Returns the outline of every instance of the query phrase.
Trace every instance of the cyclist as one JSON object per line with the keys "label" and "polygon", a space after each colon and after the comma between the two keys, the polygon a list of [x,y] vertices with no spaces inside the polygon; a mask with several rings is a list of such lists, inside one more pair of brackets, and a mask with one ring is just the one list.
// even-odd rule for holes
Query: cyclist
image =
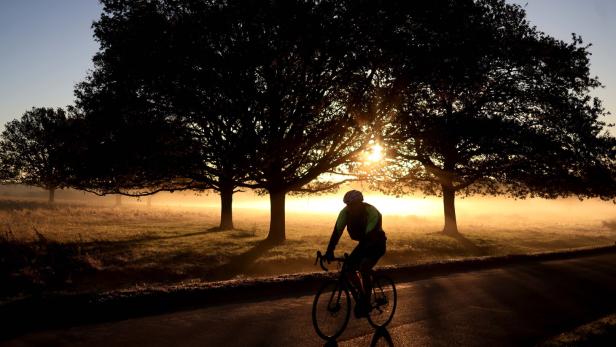
{"label": "cyclist", "polygon": [[345,227],[352,239],[359,242],[349,256],[344,265],[346,272],[350,275],[350,280],[361,292],[354,311],[357,317],[366,316],[370,309],[370,296],[372,289],[370,271],[386,251],[386,237],[382,227],[382,214],[373,206],[363,202],[363,196],[361,192],[356,190],[351,190],[344,195],[343,201],[346,205],[339,214],[331,236],[325,257],[329,260],[334,259],[334,251]]}

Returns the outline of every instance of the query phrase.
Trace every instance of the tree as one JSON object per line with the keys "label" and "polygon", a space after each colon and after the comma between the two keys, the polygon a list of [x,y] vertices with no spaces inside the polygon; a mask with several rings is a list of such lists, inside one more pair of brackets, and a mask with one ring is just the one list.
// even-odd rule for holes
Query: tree
{"label": "tree", "polygon": [[605,113],[600,101],[589,96],[591,90],[600,86],[599,81],[589,75],[589,52],[576,35],[571,43],[559,41],[539,31],[528,23],[523,8],[498,0],[463,1],[442,0],[430,2],[409,2],[396,8],[397,13],[403,13],[407,18],[393,36],[392,41],[399,40],[388,52],[390,68],[389,82],[386,93],[393,121],[382,131],[393,158],[387,174],[394,180],[384,189],[400,194],[410,189],[421,189],[427,194],[443,195],[445,222],[444,233],[458,234],[454,200],[456,193],[471,194],[507,194],[514,197],[538,196],[550,198],[571,195],[608,198],[615,197],[614,138],[604,132],[604,124],[599,120]]}
{"label": "tree", "polygon": [[11,184],[15,178],[15,173],[10,171],[11,169],[6,165],[1,162],[0,163],[0,184]]}
{"label": "tree", "polygon": [[224,76],[239,74],[241,83],[225,86],[224,94],[228,100],[242,100],[237,123],[243,148],[248,149],[246,159],[248,180],[240,185],[260,190],[269,194],[271,211],[268,240],[279,243],[285,239],[285,198],[289,192],[317,192],[338,186],[342,181],[317,180],[326,173],[334,171],[342,165],[352,162],[365,147],[369,138],[365,131],[372,120],[372,115],[366,112],[360,97],[370,88],[373,76],[370,72],[370,66],[362,53],[361,33],[353,23],[347,2],[341,1],[229,1],[227,7],[219,17],[220,31],[214,31],[219,40],[221,67]]}
{"label": "tree", "polygon": [[66,112],[62,109],[44,108],[34,108],[25,112],[20,119],[16,119],[6,124],[0,139],[0,161],[5,177],[9,177],[12,182],[40,187],[49,191],[49,203],[54,203],[55,189],[67,187],[67,173],[65,163],[68,153],[68,120]]}
{"label": "tree", "polygon": [[[88,119],[99,119],[112,135],[127,126],[111,119],[120,119],[129,124],[135,118],[176,122],[173,128],[190,142],[190,154],[154,181],[143,175],[136,176],[155,192],[174,178],[186,180],[183,189],[210,188],[221,192],[221,228],[232,228],[231,213],[232,193],[242,186],[270,193],[272,208],[269,240],[284,241],[284,203],[286,193],[294,191],[318,191],[336,186],[340,181],[308,185],[321,175],[351,160],[362,148],[366,136],[363,131],[370,117],[359,112],[359,102],[347,102],[370,86],[371,75],[359,57],[359,37],[348,20],[344,1],[230,1],[222,3],[194,1],[103,1],[104,14],[94,27],[102,49],[95,57],[95,70],[77,89],[78,105]],[[128,176],[132,188],[139,184]],[[134,169],[126,167],[117,172],[129,172]],[[115,184],[109,187],[118,190]]]}
{"label": "tree", "polygon": [[7,156],[0,153],[0,184],[17,184],[17,178],[18,174],[14,170],[16,169],[9,164],[4,162]]}
{"label": "tree", "polygon": [[[218,6],[214,3],[185,1],[183,6],[175,6],[166,1],[103,1],[104,13],[94,25],[95,35],[102,48],[94,57],[95,69],[76,89],[77,103],[89,128],[98,129],[92,137],[104,153],[116,153],[108,157],[105,167],[116,167],[112,172],[95,164],[88,176],[93,177],[83,185],[96,186],[99,193],[117,192],[137,196],[151,194],[162,190],[211,189],[219,192],[221,197],[220,230],[232,229],[232,195],[245,175],[238,164],[243,156],[237,149],[241,143],[229,124],[229,114],[234,117],[233,104],[219,96],[224,85],[238,81],[222,79],[212,61],[216,49],[210,40],[209,21],[215,18]],[[112,145],[112,143],[132,142],[138,133],[147,147]],[[141,160],[120,160],[127,155]],[[99,182],[114,182],[100,185]],[[223,102],[227,109],[220,107]]]}

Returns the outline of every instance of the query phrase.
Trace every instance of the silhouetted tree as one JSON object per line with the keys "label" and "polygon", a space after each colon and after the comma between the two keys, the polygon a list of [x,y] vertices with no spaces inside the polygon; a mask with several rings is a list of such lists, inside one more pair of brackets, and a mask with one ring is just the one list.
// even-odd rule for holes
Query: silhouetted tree
{"label": "silhouetted tree", "polygon": [[17,178],[18,174],[14,171],[15,169],[14,167],[5,162],[8,158],[4,155],[0,154],[0,184],[7,185],[13,184],[17,184]]}
{"label": "silhouetted tree", "polygon": [[454,201],[457,191],[466,194],[507,194],[514,197],[538,196],[550,198],[571,195],[610,198],[615,194],[614,138],[604,133],[604,124],[599,120],[605,113],[600,101],[589,96],[589,91],[600,86],[599,81],[589,75],[589,52],[576,35],[571,43],[559,41],[539,31],[528,23],[523,8],[498,0],[464,1],[440,0],[427,2],[397,2],[389,8],[406,18],[389,39],[390,46],[383,46],[389,59],[389,82],[382,93],[386,96],[392,120],[383,132],[393,159],[388,171],[390,180],[384,189],[399,194],[409,190],[421,189],[427,194],[442,194],[444,203],[445,233],[458,233]]}
{"label": "silhouetted tree", "polygon": [[67,162],[70,186],[99,195],[118,194],[133,196],[146,196],[161,191],[170,191],[188,189],[206,189],[180,174],[190,166],[194,157],[192,141],[184,132],[182,123],[174,116],[167,117],[155,112],[138,109],[138,102],[122,95],[119,86],[117,92],[105,95],[103,91],[97,94],[101,98],[87,97],[78,99],[75,117],[71,122],[71,155]]}
{"label": "silhouetted tree", "polygon": [[[104,14],[94,26],[102,50],[94,57],[95,68],[88,80],[77,87],[78,105],[88,119],[121,119],[128,123],[134,118],[172,120],[178,124],[171,126],[189,141],[190,152],[173,168],[158,166],[166,173],[157,178],[173,177],[185,179],[185,188],[210,188],[221,192],[221,229],[232,228],[231,209],[232,194],[239,187],[254,188],[271,194],[272,212],[269,239],[276,241],[284,240],[284,197],[290,191],[317,191],[333,187],[341,182],[320,182],[309,186],[317,177],[351,160],[361,149],[366,137],[362,128],[370,117],[350,98],[370,86],[371,75],[359,57],[359,36],[353,29],[343,1],[230,1],[222,3],[194,1],[103,1]],[[101,121],[100,127],[110,129],[110,135],[121,131],[122,123]],[[154,188],[165,180],[155,180]]]}
{"label": "silhouetted tree", "polygon": [[40,187],[49,191],[49,202],[53,204],[56,189],[66,187],[67,183],[66,159],[69,152],[67,140],[69,137],[67,115],[63,109],[43,108],[34,108],[25,112],[21,118],[11,121],[5,125],[5,129],[0,136],[0,163],[2,167],[3,176],[11,183],[18,183]]}
{"label": "silhouetted tree", "polygon": [[[237,163],[245,161],[244,155],[236,149],[242,144],[240,134],[234,132],[228,117],[236,117],[231,100],[221,98],[219,89],[236,81],[223,79],[212,58],[216,56],[209,30],[209,18],[214,18],[218,5],[212,3],[185,1],[183,6],[176,6],[166,1],[103,1],[104,12],[99,21],[94,24],[95,35],[102,48],[94,57],[95,69],[85,82],[78,85],[76,92],[79,106],[90,128],[107,129],[104,134],[99,130],[91,138],[100,140],[107,138],[101,146],[106,153],[120,153],[109,158],[107,167],[117,167],[123,163],[129,164],[108,173],[117,177],[111,185],[98,186],[101,192],[121,192],[132,195],[143,195],[165,190],[193,189],[197,190],[212,189],[221,193],[221,212],[220,229],[232,229],[232,195],[245,175]],[[144,159],[151,164],[139,165],[133,160],[117,160],[126,155]],[[109,144],[123,138],[132,144],[109,149]],[[97,165],[91,173],[92,177],[100,177],[104,169]],[[154,133],[143,125],[157,123]],[[230,108],[220,108],[223,103]]]}
{"label": "silhouetted tree", "polygon": [[229,100],[240,100],[236,123],[242,136],[240,141],[248,154],[246,158],[248,180],[240,185],[265,191],[270,195],[271,214],[268,240],[275,242],[285,240],[285,197],[290,192],[314,192],[334,187],[342,182],[323,179],[322,175],[352,161],[365,147],[368,137],[365,131],[371,121],[371,116],[358,100],[371,85],[372,74],[362,51],[361,34],[353,24],[347,1],[262,1],[230,1],[218,17],[217,29],[213,33],[217,40],[223,76],[234,76],[233,83],[224,87]]}
{"label": "silhouetted tree", "polygon": [[0,163],[0,184],[12,184],[16,177],[15,173],[11,171],[11,168],[1,162]]}

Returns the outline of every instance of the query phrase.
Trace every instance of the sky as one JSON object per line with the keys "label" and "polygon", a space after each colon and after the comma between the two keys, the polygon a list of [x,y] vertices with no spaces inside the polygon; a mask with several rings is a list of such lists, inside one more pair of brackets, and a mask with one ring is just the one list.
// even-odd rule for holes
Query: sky
{"label": "sky", "polygon": [[73,103],[73,86],[84,78],[88,69],[92,68],[92,57],[98,49],[98,45],[93,38],[91,24],[100,16],[101,8],[97,0],[0,0],[0,127],[8,121],[20,117],[24,112],[32,107],[63,107]]}
{"label": "sky", "polygon": [[[92,68],[91,59],[99,45],[93,40],[91,25],[100,15],[101,7],[97,0],[0,0],[0,127],[32,107],[63,107],[73,103],[73,86],[84,78],[88,70]],[[580,34],[585,41],[593,44],[591,61],[593,74],[598,76],[606,87],[593,93],[602,99],[606,107],[612,114],[607,121],[616,124],[616,69],[612,69],[612,62],[616,60],[616,21],[610,19],[616,18],[616,0],[507,0],[525,6],[529,20],[541,30],[559,39],[570,40],[572,32]]]}

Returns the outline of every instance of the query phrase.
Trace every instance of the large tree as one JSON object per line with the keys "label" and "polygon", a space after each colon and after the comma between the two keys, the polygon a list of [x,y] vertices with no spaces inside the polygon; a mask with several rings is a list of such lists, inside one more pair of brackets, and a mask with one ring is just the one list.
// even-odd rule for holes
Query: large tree
{"label": "large tree", "polygon": [[[132,195],[142,195],[164,190],[189,189],[212,189],[220,193],[221,203],[220,229],[233,229],[232,208],[233,195],[243,182],[247,182],[248,158],[255,150],[245,141],[246,131],[255,125],[240,121],[254,101],[249,89],[254,82],[253,71],[234,64],[232,53],[251,65],[258,55],[244,55],[248,50],[229,52],[229,46],[237,33],[233,16],[238,11],[234,7],[212,2],[184,1],[181,6],[171,1],[103,1],[104,13],[94,25],[95,36],[102,46],[94,58],[95,69],[85,82],[76,89],[77,103],[89,126],[96,134],[87,137],[98,144],[89,144],[86,148],[101,148],[108,160],[96,160],[88,177],[96,178],[85,183],[101,192],[121,192]],[[145,158],[158,165],[140,165],[133,159],[122,159],[127,156]],[[155,122],[161,125],[154,134],[144,126]],[[150,145],[162,137],[166,137],[165,148]],[[146,147],[134,147],[133,142],[143,143]],[[161,150],[165,150],[164,160],[160,160]]]}
{"label": "large tree", "polygon": [[385,189],[400,194],[406,191],[420,189],[429,194],[439,194],[443,196],[445,220],[444,233],[458,234],[454,200],[457,192],[465,194],[507,194],[515,197],[538,196],[551,198],[570,195],[609,198],[615,195],[614,138],[605,133],[601,118],[605,113],[599,100],[591,98],[590,91],[600,86],[600,82],[589,74],[589,50],[576,35],[570,43],[557,40],[539,31],[527,22],[523,8],[499,0],[440,0],[427,2],[397,2],[389,7],[396,16],[404,15],[405,19],[390,37],[387,54],[389,58],[388,83],[384,92],[392,120],[383,132],[392,160],[388,173],[391,179]]}
{"label": "large tree", "polygon": [[11,121],[5,125],[5,129],[0,136],[0,164],[4,179],[9,182],[30,185],[40,187],[49,191],[49,202],[54,203],[55,190],[67,186],[67,171],[66,166],[67,156],[70,152],[68,149],[70,132],[69,131],[67,114],[63,109],[43,108],[34,108],[24,113],[21,118]]}
{"label": "large tree", "polygon": [[[95,68],[83,83],[76,87],[77,106],[82,122],[84,136],[79,157],[84,159],[76,180],[82,188],[99,194],[116,193],[134,196],[150,195],[160,191],[215,189],[222,192],[223,204],[220,228],[226,229],[233,228],[230,210],[230,195],[235,187],[235,177],[213,172],[217,159],[231,161],[224,152],[217,158],[211,149],[212,139],[203,136],[203,129],[196,126],[189,116],[191,111],[210,116],[208,99],[195,99],[199,94],[211,89],[212,80],[196,77],[199,66],[190,65],[192,50],[199,46],[191,40],[194,24],[188,17],[188,9],[162,1],[102,1],[104,8],[101,18],[93,25],[96,39],[100,44],[100,50],[93,58]],[[186,1],[187,5],[211,7],[211,3]],[[208,31],[205,26],[197,31]]]}
{"label": "large tree", "polygon": [[285,197],[290,192],[312,192],[330,188],[342,182],[319,180],[324,174],[352,161],[364,148],[368,139],[366,132],[372,117],[361,101],[364,94],[371,88],[373,76],[369,63],[362,51],[364,45],[348,3],[344,1],[263,1],[228,1],[226,10],[220,15],[219,32],[215,31],[221,48],[219,52],[225,74],[241,76],[238,83],[228,86],[225,91],[233,99],[243,99],[237,121],[243,147],[250,149],[246,159],[249,180],[241,185],[261,190],[269,194],[271,209],[269,240],[279,242],[285,239]]}
{"label": "large tree", "polygon": [[[149,185],[157,191],[165,176],[185,179],[187,188],[206,186],[222,193],[221,228],[231,227],[231,196],[238,187],[254,188],[270,194],[272,207],[269,239],[276,241],[284,240],[284,197],[290,191],[317,191],[333,187],[341,182],[321,182],[309,185],[316,178],[352,160],[365,143],[365,128],[370,117],[360,106],[362,91],[370,87],[371,75],[360,55],[360,36],[354,29],[344,1],[228,1],[224,3],[196,1],[160,1],[104,1],[104,14],[95,25],[95,34],[102,46],[95,58],[95,70],[77,89],[78,105],[87,118],[100,120],[98,128],[108,128],[110,134],[121,132],[136,119],[177,122],[171,129],[180,129],[181,137],[190,139],[190,157],[181,161],[181,166],[161,168],[164,174]],[[132,185],[138,185],[134,179],[126,179]],[[149,181],[137,174],[138,180]],[[130,173],[130,166],[121,170]]]}

